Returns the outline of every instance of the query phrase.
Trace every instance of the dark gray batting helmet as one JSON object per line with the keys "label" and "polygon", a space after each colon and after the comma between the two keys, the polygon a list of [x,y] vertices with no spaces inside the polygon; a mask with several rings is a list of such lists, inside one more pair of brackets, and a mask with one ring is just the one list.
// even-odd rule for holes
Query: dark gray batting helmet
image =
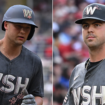
{"label": "dark gray batting helmet", "polygon": [[32,25],[31,26],[31,30],[29,35],[28,36],[27,40],[30,40],[32,37],[34,33],[35,29],[36,28],[37,28],[36,24],[34,23],[35,15],[32,9],[26,6],[22,5],[14,5],[12,6],[8,9],[4,15],[2,23],[2,30],[6,31],[5,30],[4,25],[4,21],[6,21],[16,23],[24,23]]}

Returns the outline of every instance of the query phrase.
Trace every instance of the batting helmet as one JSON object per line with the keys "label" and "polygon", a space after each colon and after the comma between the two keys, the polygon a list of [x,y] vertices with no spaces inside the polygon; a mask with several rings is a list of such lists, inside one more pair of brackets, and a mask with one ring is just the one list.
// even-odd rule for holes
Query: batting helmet
{"label": "batting helmet", "polygon": [[98,20],[105,21],[105,5],[97,3],[93,3],[85,7],[85,10],[84,8],[82,19],[76,20],[75,23],[80,24],[82,24],[82,21],[86,19],[94,19]]}
{"label": "batting helmet", "polygon": [[35,15],[32,9],[26,6],[22,5],[14,5],[12,6],[8,9],[4,15],[2,23],[2,30],[6,31],[5,30],[4,25],[4,21],[6,21],[14,23],[24,23],[32,25],[31,26],[31,30],[29,35],[28,36],[27,40],[30,40],[32,37],[34,33],[35,29],[36,28],[37,28],[36,24],[34,23]]}

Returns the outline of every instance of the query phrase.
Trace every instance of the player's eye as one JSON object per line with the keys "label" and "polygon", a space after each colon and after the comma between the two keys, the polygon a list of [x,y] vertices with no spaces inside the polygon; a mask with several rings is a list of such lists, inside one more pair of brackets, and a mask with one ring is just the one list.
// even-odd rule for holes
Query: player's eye
{"label": "player's eye", "polygon": [[30,29],[32,27],[25,27],[25,29]]}
{"label": "player's eye", "polygon": [[101,26],[101,24],[97,24],[99,23],[95,24],[95,27],[97,27]]}
{"label": "player's eye", "polygon": [[17,29],[21,29],[21,25],[15,24],[15,26]]}
{"label": "player's eye", "polygon": [[83,24],[82,27],[84,29],[88,29],[89,25],[87,24]]}

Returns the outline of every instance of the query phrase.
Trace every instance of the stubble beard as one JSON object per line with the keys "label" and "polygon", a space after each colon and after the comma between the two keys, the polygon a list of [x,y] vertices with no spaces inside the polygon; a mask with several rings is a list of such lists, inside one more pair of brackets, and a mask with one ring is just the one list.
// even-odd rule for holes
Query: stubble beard
{"label": "stubble beard", "polygon": [[85,42],[85,43],[88,47],[89,50],[94,51],[97,49],[101,49],[103,46],[104,45],[105,47],[105,43],[104,42],[100,42],[96,41],[98,42]]}

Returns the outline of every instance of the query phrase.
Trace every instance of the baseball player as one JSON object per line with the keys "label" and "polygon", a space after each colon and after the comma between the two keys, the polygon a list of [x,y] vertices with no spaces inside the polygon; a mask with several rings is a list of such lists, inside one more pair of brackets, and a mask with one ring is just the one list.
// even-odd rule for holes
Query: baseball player
{"label": "baseball player", "polygon": [[84,8],[83,15],[82,19],[77,20],[76,23],[82,25],[82,29],[83,39],[87,46],[88,46],[89,52],[89,59],[86,61],[80,64],[75,67],[70,78],[70,86],[67,95],[66,95],[64,100],[63,105],[105,105],[105,5],[100,4],[96,3],[93,3]]}
{"label": "baseball player", "polygon": [[[32,9],[26,6],[22,5],[14,5],[9,8],[4,15],[2,23],[2,30],[6,31],[5,32],[5,35],[3,39],[0,40],[0,105],[42,105],[44,92],[43,91],[43,79],[42,64],[40,58],[35,54],[30,51],[23,46],[23,44],[26,40],[30,40],[34,34],[35,28],[37,28],[36,24],[34,23],[35,15]],[[24,88],[24,92],[23,90]]]}

